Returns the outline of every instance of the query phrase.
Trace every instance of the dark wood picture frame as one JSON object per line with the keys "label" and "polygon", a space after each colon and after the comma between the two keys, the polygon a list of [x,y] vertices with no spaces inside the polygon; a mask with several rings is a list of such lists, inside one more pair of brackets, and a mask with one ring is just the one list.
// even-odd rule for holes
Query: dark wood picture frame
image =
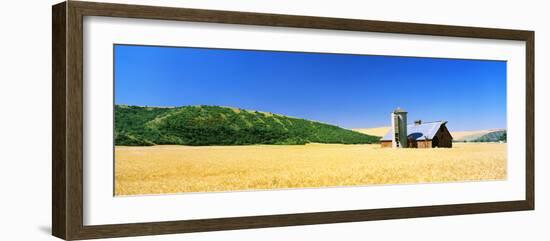
{"label": "dark wood picture frame", "polygon": [[[53,112],[52,130],[52,232],[54,236],[68,240],[179,233],[302,225],[423,217],[528,210],[534,210],[534,35],[532,31],[453,26],[332,18],[221,11],[85,2],[69,1],[52,6],[52,78],[53,82],[52,91]],[[374,209],[242,217],[143,223],[103,225],[89,226],[83,223],[83,21],[83,16],[99,16],[220,23],[341,30],[443,36],[526,41],[526,114],[526,162],[525,199],[496,202]]]}

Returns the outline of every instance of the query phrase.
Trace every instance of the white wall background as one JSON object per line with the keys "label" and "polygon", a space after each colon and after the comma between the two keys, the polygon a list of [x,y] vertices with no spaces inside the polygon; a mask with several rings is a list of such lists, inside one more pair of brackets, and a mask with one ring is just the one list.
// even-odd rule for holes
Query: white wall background
{"label": "white wall background", "polygon": [[[547,227],[550,222],[550,176],[549,149],[543,147],[548,142],[542,135],[550,134],[548,125],[550,114],[544,103],[550,101],[549,95],[550,61],[550,15],[546,1],[472,1],[468,0],[456,1],[419,0],[415,1],[368,1],[339,0],[329,1],[299,0],[257,1],[247,0],[219,1],[214,0],[190,1],[156,1],[134,0],[125,2],[198,8],[323,16],[398,21],[535,30],[536,34],[536,172],[536,211],[527,212],[503,213],[337,224],[202,233],[126,238],[119,240],[294,240],[462,240],[549,240],[550,234]],[[0,202],[0,240],[57,240],[50,235],[51,201],[51,5],[59,1],[8,1],[3,3],[0,18],[0,185],[2,192]]]}

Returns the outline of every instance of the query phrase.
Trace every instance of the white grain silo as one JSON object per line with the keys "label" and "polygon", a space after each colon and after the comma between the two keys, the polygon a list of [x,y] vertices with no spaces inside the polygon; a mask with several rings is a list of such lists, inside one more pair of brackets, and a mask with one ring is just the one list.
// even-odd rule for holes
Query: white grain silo
{"label": "white grain silo", "polygon": [[394,110],[391,114],[392,126],[393,135],[392,136],[392,147],[403,148],[404,148],[408,147],[407,138],[407,112],[402,109],[398,107],[398,108]]}

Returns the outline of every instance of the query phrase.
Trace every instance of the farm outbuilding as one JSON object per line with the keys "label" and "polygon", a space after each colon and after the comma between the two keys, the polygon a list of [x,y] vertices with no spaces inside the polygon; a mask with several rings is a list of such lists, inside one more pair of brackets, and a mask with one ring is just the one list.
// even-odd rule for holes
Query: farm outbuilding
{"label": "farm outbuilding", "polygon": [[452,136],[446,127],[447,121],[439,121],[422,123],[420,120],[415,121],[414,124],[407,124],[407,112],[400,108],[398,108],[391,113],[392,126],[386,135],[381,140],[381,147],[412,148],[426,148],[441,147],[452,148]]}
{"label": "farm outbuilding", "polygon": [[[452,148],[452,137],[446,126],[447,121],[439,121],[422,123],[421,121],[415,121],[415,123],[407,125],[407,147],[412,148],[424,148],[443,147]],[[391,130],[381,139],[381,147],[392,147],[392,142],[393,130],[389,129]]]}

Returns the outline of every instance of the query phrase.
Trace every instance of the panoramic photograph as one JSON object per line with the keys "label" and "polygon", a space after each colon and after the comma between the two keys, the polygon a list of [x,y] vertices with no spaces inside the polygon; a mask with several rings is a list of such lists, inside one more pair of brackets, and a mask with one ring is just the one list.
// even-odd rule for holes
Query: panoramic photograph
{"label": "panoramic photograph", "polygon": [[505,180],[507,176],[506,61],[323,53],[128,45],[116,44],[114,48],[114,196],[161,194],[272,190],[285,189],[486,181]]}

